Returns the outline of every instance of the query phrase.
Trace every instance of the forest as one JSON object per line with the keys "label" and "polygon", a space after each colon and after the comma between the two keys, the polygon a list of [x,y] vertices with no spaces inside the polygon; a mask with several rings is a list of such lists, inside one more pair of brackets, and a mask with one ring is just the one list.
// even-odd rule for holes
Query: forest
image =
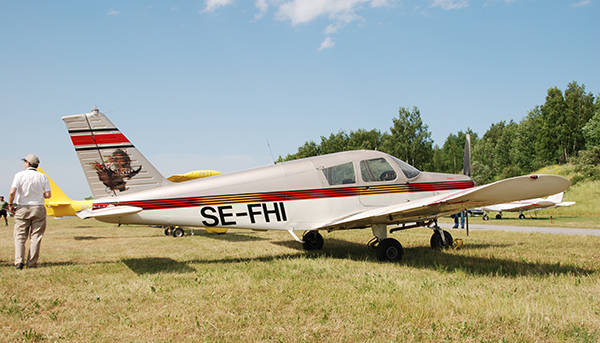
{"label": "forest", "polygon": [[571,164],[576,172],[571,180],[574,184],[583,179],[600,180],[600,95],[594,96],[592,92],[586,92],[584,84],[580,85],[575,81],[569,83],[564,92],[556,86],[547,90],[545,103],[534,107],[519,123],[512,120],[493,123],[482,136],[468,128],[465,132],[450,133],[442,146],[434,145],[427,125],[422,120],[418,107],[408,108],[400,107],[398,117],[393,118],[389,133],[374,129],[370,130],[360,129],[348,132],[344,130],[321,137],[321,142],[307,141],[295,153],[279,158],[279,162],[343,151],[363,149],[377,150],[388,153],[409,163],[420,170],[447,173],[462,173],[466,135],[470,134],[472,155],[471,168],[471,175],[478,184],[485,184],[505,178],[532,173],[544,167],[554,165]]}

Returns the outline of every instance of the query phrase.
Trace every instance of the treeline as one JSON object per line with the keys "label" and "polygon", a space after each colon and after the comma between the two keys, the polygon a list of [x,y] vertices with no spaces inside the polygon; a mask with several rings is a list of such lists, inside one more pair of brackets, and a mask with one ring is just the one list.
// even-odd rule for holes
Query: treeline
{"label": "treeline", "polygon": [[389,132],[381,132],[375,129],[369,131],[362,129],[348,132],[342,131],[321,137],[321,142],[308,141],[294,154],[289,154],[284,158],[280,157],[278,162],[349,150],[366,149],[383,151],[399,158],[422,170],[449,173],[461,173],[463,169],[464,147],[467,134],[470,134],[472,150],[472,176],[480,185],[509,177],[531,173],[545,166],[570,163],[575,165],[581,178],[600,179],[600,97],[585,91],[585,86],[572,81],[564,92],[556,87],[548,89],[545,103],[534,108],[519,123],[502,121],[492,124],[485,134],[481,137],[470,129],[449,134],[442,147],[434,144],[427,126],[422,120],[418,108],[400,108],[398,117],[394,118]]}

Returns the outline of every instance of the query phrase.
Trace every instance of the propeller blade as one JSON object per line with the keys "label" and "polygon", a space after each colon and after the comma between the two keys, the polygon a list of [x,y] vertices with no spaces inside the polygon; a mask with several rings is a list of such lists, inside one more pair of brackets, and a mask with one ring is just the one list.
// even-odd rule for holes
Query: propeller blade
{"label": "propeller blade", "polygon": [[[465,146],[464,153],[464,167],[463,165],[464,174],[470,177],[471,175],[471,149],[470,134],[467,133],[466,136]],[[469,235],[469,220],[468,211],[464,211],[466,212],[466,233],[468,237]]]}
{"label": "propeller blade", "polygon": [[466,138],[464,152],[464,164],[463,169],[464,171],[464,175],[471,176],[471,151],[470,134],[466,134]]}

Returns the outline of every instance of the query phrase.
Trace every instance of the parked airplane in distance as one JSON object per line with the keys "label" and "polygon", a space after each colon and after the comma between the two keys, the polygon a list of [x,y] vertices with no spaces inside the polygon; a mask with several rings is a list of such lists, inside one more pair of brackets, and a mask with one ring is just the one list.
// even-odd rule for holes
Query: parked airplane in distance
{"label": "parked airplane in distance", "polygon": [[[512,202],[483,207],[482,210],[489,212],[500,212],[494,217],[497,219],[502,219],[502,212],[519,212],[519,219],[525,219],[526,217],[522,212],[531,211],[536,211],[542,209],[548,209],[565,206],[570,206],[575,204],[575,202],[562,202],[564,192],[560,192],[560,193],[552,195],[547,198],[538,198]],[[488,220],[489,216],[486,212],[482,219],[484,220]]]}
{"label": "parked airplane in distance", "polygon": [[[322,249],[324,241],[319,231],[326,231],[371,228],[375,237],[369,244],[381,261],[396,261],[402,259],[403,249],[398,240],[388,237],[388,226],[393,226],[389,232],[425,226],[434,230],[429,243],[433,249],[449,248],[453,242],[452,235],[437,225],[437,218],[471,208],[555,194],[569,188],[570,182],[563,177],[552,175],[536,175],[517,177],[475,187],[470,176],[424,172],[392,156],[378,151],[350,151],[286,162],[243,171],[175,184],[169,182],[107,118],[96,107],[93,112],[63,117],[72,141],[95,199],[92,208],[78,213],[81,218],[94,218],[109,223],[179,226],[215,227],[229,229],[280,230],[286,231],[307,250]],[[305,231],[301,240],[294,231]]]}

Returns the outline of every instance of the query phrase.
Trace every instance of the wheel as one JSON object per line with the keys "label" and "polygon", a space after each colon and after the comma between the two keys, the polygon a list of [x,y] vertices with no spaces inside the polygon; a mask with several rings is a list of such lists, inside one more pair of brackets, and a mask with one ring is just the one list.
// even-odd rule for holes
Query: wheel
{"label": "wheel", "polygon": [[166,227],[164,230],[164,234],[167,236],[171,235],[170,234],[170,227]]}
{"label": "wheel", "polygon": [[482,218],[485,222],[486,221],[489,220],[489,216],[486,214],[484,214]]}
{"label": "wheel", "polygon": [[323,247],[324,241],[322,235],[316,231],[307,231],[303,236],[303,248],[306,250],[319,250]]}
{"label": "wheel", "polygon": [[497,219],[502,219],[502,215],[500,214],[498,214],[494,217]]}
{"label": "wheel", "polygon": [[445,231],[443,231],[446,243],[444,244],[442,241],[440,233],[436,230],[433,234],[430,240],[430,244],[432,249],[436,250],[447,249],[451,247],[453,243],[453,238],[450,233],[444,230]]}
{"label": "wheel", "polygon": [[181,227],[177,227],[173,229],[172,232],[173,237],[181,237],[185,234],[182,228]]}
{"label": "wheel", "polygon": [[519,216],[519,219],[524,219],[527,217],[525,215],[521,213]]}
{"label": "wheel", "polygon": [[391,262],[400,261],[403,255],[403,248],[399,242],[395,239],[391,238],[387,238],[378,243],[376,250],[376,254],[379,261],[387,261]]}

